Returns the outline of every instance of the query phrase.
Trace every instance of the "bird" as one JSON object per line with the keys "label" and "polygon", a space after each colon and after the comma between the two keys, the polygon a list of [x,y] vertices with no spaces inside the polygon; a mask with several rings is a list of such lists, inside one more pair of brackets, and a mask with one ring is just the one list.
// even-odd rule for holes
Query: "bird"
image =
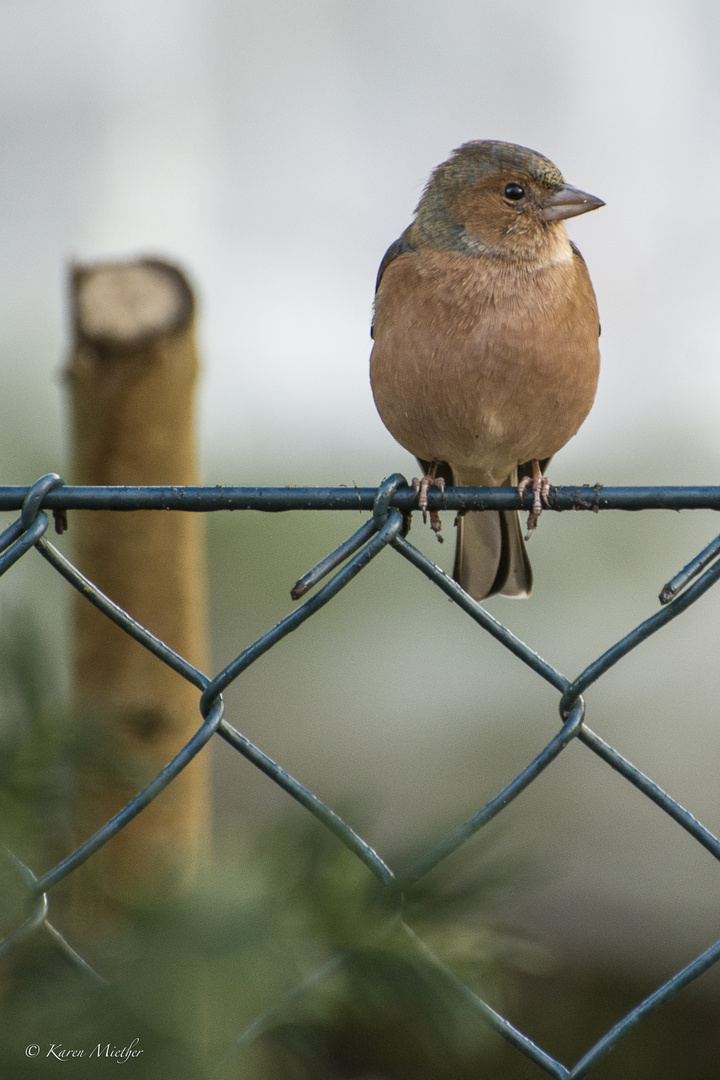
{"label": "bird", "polygon": [[[416,457],[424,473],[414,484],[424,517],[430,486],[517,486],[521,494],[531,486],[534,506],[528,521],[528,538],[546,501],[550,483],[544,474],[550,459],[576,433],[593,405],[599,376],[599,318],[595,294],[584,259],[567,235],[564,220],[604,206],[604,201],[569,184],[551,160],[526,147],[496,140],[473,140],[461,145],[431,173],[410,225],[386,251],[377,276],[371,333],[370,382],[379,416],[393,437]],[[533,579],[518,512],[486,510],[459,513],[453,578],[478,602],[496,594],[514,597],[530,596]],[[430,524],[439,533],[439,514],[434,513]]]}

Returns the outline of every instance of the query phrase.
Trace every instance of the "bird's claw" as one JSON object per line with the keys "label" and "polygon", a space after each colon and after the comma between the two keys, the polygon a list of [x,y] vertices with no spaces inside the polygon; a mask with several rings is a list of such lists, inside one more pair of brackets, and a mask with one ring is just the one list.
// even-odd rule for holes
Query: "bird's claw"
{"label": "bird's claw", "polygon": [[[414,478],[412,482],[413,489],[417,495],[417,505],[423,516],[423,523],[427,523],[428,511],[428,492],[431,487],[436,487],[443,495],[445,490],[445,478],[435,476],[432,470],[420,479]],[[444,538],[440,535],[442,526],[438,511],[429,511],[431,528],[442,544]]]}
{"label": "bird's claw", "polygon": [[528,541],[537,525],[544,506],[549,507],[548,497],[551,484],[548,478],[542,475],[538,461],[534,459],[532,463],[533,471],[533,476],[525,475],[518,484],[518,494],[522,497],[527,489],[531,487],[533,494],[533,504],[527,520],[527,533],[524,540]]}

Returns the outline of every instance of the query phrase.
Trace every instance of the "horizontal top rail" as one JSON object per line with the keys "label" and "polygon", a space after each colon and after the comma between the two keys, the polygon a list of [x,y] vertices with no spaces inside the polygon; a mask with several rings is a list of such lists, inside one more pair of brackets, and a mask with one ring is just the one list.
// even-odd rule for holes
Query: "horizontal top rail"
{"label": "horizontal top rail", "polygon": [[[254,510],[272,512],[295,510],[372,510],[378,488],[349,486],[327,487],[278,486],[254,487],[228,486],[83,486],[63,485],[47,493],[41,503],[49,510],[89,509],[126,511],[159,509],[204,512],[226,510]],[[617,510],[636,511],[654,509],[669,510],[698,509],[720,510],[720,486],[655,486],[623,487],[582,485],[551,487],[548,499],[550,510]],[[521,498],[516,488],[448,487],[444,493],[431,489],[428,493],[428,508],[435,510],[532,509],[532,492],[528,490]],[[0,486],[0,511],[19,511],[32,488],[28,486]],[[399,488],[390,498],[389,505],[404,511],[416,509],[417,495],[411,486]]]}

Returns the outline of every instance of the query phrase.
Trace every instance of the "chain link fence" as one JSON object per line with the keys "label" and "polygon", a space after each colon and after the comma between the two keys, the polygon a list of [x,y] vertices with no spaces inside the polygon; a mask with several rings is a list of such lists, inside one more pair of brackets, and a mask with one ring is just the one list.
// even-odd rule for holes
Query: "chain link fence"
{"label": "chain link fence", "polygon": [[[572,679],[555,669],[475,601],[406,538],[407,517],[417,496],[401,475],[390,476],[377,488],[99,488],[67,486],[57,474],[48,474],[31,487],[0,487],[0,511],[21,511],[19,518],[0,535],[0,576],[33,548],[69,583],[108,618],[199,691],[198,730],[177,755],[113,818],[41,877],[8,853],[27,890],[29,915],[0,942],[0,960],[43,927],[74,966],[90,980],[105,981],[49,921],[52,891],[148,806],[214,737],[221,738],[319,821],[373,874],[388,901],[388,919],[400,927],[408,943],[467,1004],[477,1016],[549,1075],[564,1080],[586,1076],[627,1033],[720,959],[720,939],[665,982],[605,1033],[574,1065],[564,1064],[534,1042],[452,972],[402,920],[403,893],[471,839],[512,802],[575,740],[638,790],[715,858],[720,860],[720,841],[677,801],[592,730],[585,722],[584,692],[641,643],[687,609],[720,579],[720,537],[714,540],[660,590],[660,607]],[[377,556],[392,557],[391,552],[403,557],[430,580],[476,623],[558,693],[559,727],[540,752],[506,786],[464,822],[397,872],[341,817],[225,719],[222,693],[255,661],[325,606]],[[360,510],[372,514],[364,524],[294,585],[292,598],[303,602],[241,653],[212,679],[187,662],[106,596],[45,538],[50,512],[60,519],[74,509],[132,510],[147,509],[195,512],[226,510]],[[720,487],[612,488],[599,486],[551,488],[549,509],[586,511],[664,509],[720,509]],[[510,489],[455,489],[429,492],[430,510],[529,509],[530,494],[522,498]],[[308,993],[346,960],[342,950],[236,1037],[230,1057],[249,1046],[295,995]]]}

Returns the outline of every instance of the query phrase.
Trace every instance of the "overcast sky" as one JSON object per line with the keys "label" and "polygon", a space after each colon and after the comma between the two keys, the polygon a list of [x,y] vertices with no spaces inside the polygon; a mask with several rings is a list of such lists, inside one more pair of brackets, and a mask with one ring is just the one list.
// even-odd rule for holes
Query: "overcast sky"
{"label": "overcast sky", "polygon": [[[376,268],[387,245],[406,227],[428,172],[463,140],[489,137],[524,143],[554,159],[569,181],[606,199],[605,209],[569,224],[590,268],[601,308],[603,371],[596,407],[580,435],[559,459],[560,479],[613,481],[613,463],[626,445],[630,457],[672,425],[708,442],[693,478],[711,483],[720,391],[720,202],[713,193],[720,162],[720,9],[708,0],[517,0],[512,4],[454,0],[0,0],[0,343],[9,375],[16,364],[41,379],[37,393],[60,411],[59,389],[51,379],[65,348],[64,267],[67,261],[152,251],[178,260],[189,270],[200,292],[203,357],[202,434],[208,480],[248,482],[272,461],[302,482],[302,456],[326,461],[325,480],[372,482],[381,462],[387,472],[410,461],[385,432],[374,410],[368,384],[369,319]],[[589,459],[598,464],[591,477],[572,473]]]}

